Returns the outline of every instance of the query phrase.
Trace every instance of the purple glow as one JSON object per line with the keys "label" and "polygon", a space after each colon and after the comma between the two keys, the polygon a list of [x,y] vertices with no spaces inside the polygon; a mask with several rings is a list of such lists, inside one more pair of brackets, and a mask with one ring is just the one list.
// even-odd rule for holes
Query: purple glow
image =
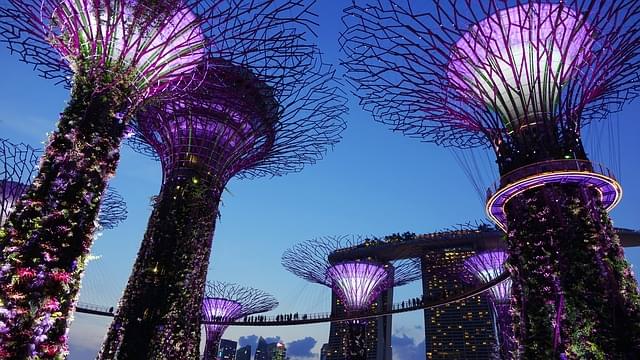
{"label": "purple glow", "polygon": [[147,95],[152,95],[165,89],[173,78],[191,72],[204,57],[205,38],[200,29],[200,21],[185,4],[176,5],[170,15],[161,14],[157,19],[140,21],[140,16],[152,14],[152,10],[144,15],[144,6],[137,0],[74,0],[52,1],[48,0],[43,3],[43,14],[50,14],[50,19],[43,19],[49,26],[48,40],[51,44],[69,64],[74,72],[86,65],[87,59],[94,59],[109,70],[129,72],[135,87]]}
{"label": "purple glow", "polygon": [[565,5],[532,3],[500,11],[471,27],[455,45],[447,71],[447,76],[454,87],[461,93],[470,94],[499,114],[502,120],[512,129],[519,129],[521,121],[532,118],[537,114],[551,113],[556,106],[564,84],[572,77],[589,56],[593,41],[589,28],[583,23],[583,19]]}
{"label": "purple glow", "polygon": [[352,311],[365,309],[370,306],[378,295],[392,285],[393,281],[388,266],[364,262],[345,262],[328,268],[326,275],[331,281],[332,287],[336,293],[343,302],[346,309]]}
{"label": "purple glow", "polygon": [[29,187],[27,185],[12,181],[6,180],[0,180],[0,226],[4,224],[4,223],[14,206],[17,201],[27,189]]}
{"label": "purple glow", "polygon": [[[203,315],[203,319],[207,321],[233,321],[243,316],[244,316],[242,304],[232,300],[217,298],[206,298],[203,302],[202,309]],[[208,340],[209,339],[215,339],[219,338],[229,325],[206,324],[205,327]]]}
{"label": "purple glow", "polygon": [[[508,256],[506,252],[502,251],[489,251],[477,254],[467,259],[464,263],[465,269],[472,274],[483,283],[487,283],[496,279],[505,271],[504,263],[506,262]],[[490,289],[490,293],[495,301],[502,303],[510,301],[512,282],[510,278],[501,282]]]}
{"label": "purple glow", "polygon": [[502,187],[501,189],[491,196],[486,205],[486,210],[488,217],[498,225],[503,231],[507,231],[507,219],[505,207],[509,200],[527,190],[548,184],[578,184],[589,187],[595,188],[599,196],[603,206],[608,210],[612,209],[620,202],[622,195],[621,185],[611,177],[591,172],[569,171],[558,171],[545,173],[528,177]]}

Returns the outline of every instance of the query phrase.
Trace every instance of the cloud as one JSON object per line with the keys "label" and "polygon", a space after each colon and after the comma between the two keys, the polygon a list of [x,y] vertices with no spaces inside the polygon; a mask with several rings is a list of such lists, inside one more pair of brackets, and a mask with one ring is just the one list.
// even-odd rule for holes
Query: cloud
{"label": "cloud", "polygon": [[243,347],[249,345],[251,345],[252,350],[253,348],[254,350],[256,346],[258,341],[258,336],[254,335],[249,335],[251,336],[243,336],[239,338],[238,343],[238,347]]}
{"label": "cloud", "polygon": [[405,333],[401,336],[393,335],[391,340],[392,344],[393,360],[416,360],[425,358],[425,341],[422,341],[416,344],[415,339],[408,337]]}
{"label": "cloud", "polygon": [[[255,351],[259,338],[259,336],[255,335],[251,335],[247,336],[243,336],[238,339],[238,347],[243,347],[247,345],[251,346],[252,351]],[[268,344],[271,343],[278,342],[282,339],[278,336],[274,337],[269,337],[265,338],[265,340]]]}
{"label": "cloud", "polygon": [[305,337],[304,339],[296,340],[291,342],[287,344],[287,355],[292,357],[299,358],[312,358],[317,356],[313,353],[311,351],[317,342],[313,337]]}

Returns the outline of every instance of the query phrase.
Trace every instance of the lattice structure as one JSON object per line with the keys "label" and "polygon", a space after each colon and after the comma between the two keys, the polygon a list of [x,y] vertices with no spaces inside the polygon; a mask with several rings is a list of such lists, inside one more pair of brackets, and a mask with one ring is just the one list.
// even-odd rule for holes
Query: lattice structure
{"label": "lattice structure", "polygon": [[105,72],[109,74],[111,84],[99,84],[106,86],[125,81],[135,88],[131,95],[140,99],[172,89],[183,87],[195,79],[194,68],[200,64],[205,56],[205,19],[210,15],[203,8],[216,6],[216,1],[169,1],[162,4],[150,1],[108,0],[44,0],[8,0],[9,5],[0,10],[2,29],[2,41],[25,62],[33,65],[42,77],[69,84],[73,77],[79,74],[97,79],[104,78]]}
{"label": "lattice structure", "polygon": [[[335,236],[315,239],[300,243],[289,249],[282,255],[282,265],[292,273],[306,280],[330,287],[338,298],[345,311],[366,313],[381,293],[394,287],[403,285],[421,278],[420,265],[411,260],[399,260],[391,262],[384,262],[371,258],[350,260],[333,263],[329,260],[330,255],[341,249],[357,247],[382,241],[378,239],[355,236]],[[369,347],[374,341],[380,330],[369,325],[375,325],[364,321],[354,321],[346,323],[336,324],[336,330],[332,324],[332,330],[340,333],[342,345],[341,350],[335,349],[337,356],[344,356],[350,359],[366,359],[370,351]]]}
{"label": "lattice structure", "polygon": [[[613,176],[590,162],[581,142],[581,129],[590,123],[602,120],[639,95],[640,43],[640,1],[606,2],[596,0],[551,2],[518,0],[473,2],[448,0],[436,1],[434,10],[408,1],[362,1],[349,6],[343,19],[347,28],[340,39],[345,53],[344,64],[364,108],[372,112],[375,119],[405,134],[446,146],[466,148],[486,145],[494,150],[502,179],[494,194],[489,193],[488,213],[508,233],[515,306],[520,310],[515,320],[517,337],[521,340],[525,358],[624,356],[640,349],[640,308],[640,295],[606,211],[619,202],[621,188]],[[578,315],[570,324],[564,320],[569,313]],[[622,330],[629,325],[634,331]]]}
{"label": "lattice structure", "polygon": [[[343,19],[347,27],[341,41],[346,54],[343,63],[349,72],[348,76],[357,88],[363,106],[372,112],[375,119],[409,135],[448,146],[465,147],[492,146],[498,154],[502,170],[517,168],[524,161],[552,156],[582,158],[579,134],[581,126],[615,111],[638,94],[638,54],[636,17],[638,4],[634,1],[602,4],[594,0],[584,2],[566,1],[561,4],[546,4],[535,1],[503,1],[491,0],[480,6],[464,2],[436,1],[435,10],[417,8],[404,1],[376,1],[347,8]],[[552,136],[543,148],[538,142],[546,130]],[[514,154],[535,146],[526,154]]]}
{"label": "lattice structure", "polygon": [[[165,182],[171,181],[176,177],[196,177],[219,189],[233,176],[243,178],[261,176],[275,176],[302,169],[305,164],[314,163],[321,158],[324,152],[339,140],[339,135],[344,128],[341,118],[345,111],[344,99],[335,86],[332,68],[321,63],[319,59],[301,59],[297,65],[307,70],[301,73],[295,68],[275,79],[273,74],[253,73],[250,66],[233,64],[226,61],[211,59],[206,81],[187,99],[181,99],[177,102],[148,107],[139,114],[133,128],[136,134],[132,141],[134,148],[148,154],[151,150],[161,160]],[[286,45],[293,46],[290,56],[295,57],[299,49],[287,39],[283,39],[280,50]]]}
{"label": "lattice structure", "polygon": [[[512,357],[512,353],[515,345],[513,337],[513,324],[510,312],[511,289],[512,285],[511,279],[507,279],[492,287],[489,291],[497,331],[496,336],[499,349],[500,359],[508,359]],[[496,279],[506,271],[505,265],[508,256],[506,252],[502,250],[494,250],[478,253],[464,261],[464,266],[465,270],[476,278],[477,282],[483,283],[487,283]]]}
{"label": "lattice structure", "polygon": [[[305,280],[330,287],[334,286],[333,280],[329,275],[330,269],[336,265],[329,262],[329,255],[338,250],[362,245],[372,240],[366,237],[356,236],[337,236],[333,237],[322,237],[297,244],[293,247],[285,252],[282,257],[282,265],[289,271]],[[398,260],[391,264],[393,269],[391,279],[391,281],[383,281],[389,286],[401,286],[418,279],[422,276],[419,268],[414,261],[408,260]],[[361,263],[366,264],[369,259],[362,259]],[[372,274],[376,273],[375,266],[371,268]],[[334,275],[339,268],[331,271]],[[348,264],[353,262],[343,262]]]}
{"label": "lattice structure", "polygon": [[[241,285],[219,282],[208,282],[206,288],[204,300],[202,305],[203,319],[210,322],[221,321],[232,321],[250,315],[269,311],[277,307],[278,303],[274,297],[260,290],[239,286]],[[221,338],[228,325],[204,324],[205,328],[207,340],[205,348],[204,360],[215,360]]]}
{"label": "lattice structure", "polygon": [[[0,139],[0,163],[2,171],[0,173],[0,224],[3,224],[11,210],[28,189],[34,175],[37,173],[37,162],[41,154],[41,150],[33,148],[31,146],[23,144],[14,144],[4,139]],[[112,188],[106,191],[100,207],[100,212],[98,217],[98,221],[101,227],[105,229],[113,229],[120,223],[126,220],[128,213],[125,200],[115,189]]]}
{"label": "lattice structure", "polygon": [[[482,283],[487,283],[494,280],[507,271],[504,265],[508,256],[505,251],[496,250],[494,251],[488,251],[479,253],[465,260],[464,265],[465,269]],[[510,301],[511,293],[511,281],[507,279],[489,290],[494,301],[504,303]]]}
{"label": "lattice structure", "polygon": [[392,283],[393,279],[393,275],[389,268],[389,265],[382,265],[373,263],[361,262],[347,262],[334,265],[329,268],[326,275],[330,280],[335,291],[343,301],[345,308],[350,311],[367,309],[375,300],[379,294],[387,289]]}
{"label": "lattice structure", "polygon": [[0,139],[0,225],[4,223],[15,203],[26,190],[26,184],[30,183],[35,173],[37,162],[40,154],[39,151],[26,144],[14,144],[4,139]]}
{"label": "lattice structure", "polygon": [[211,56],[200,72],[207,74],[198,88],[185,96],[151,104],[140,111],[131,126],[133,147],[160,159],[163,171],[163,184],[133,271],[101,353],[103,360],[124,353],[136,358],[151,358],[165,356],[196,358],[199,350],[199,334],[198,321],[220,197],[230,177],[272,176],[300,170],[307,164],[313,163],[338,141],[344,127],[345,99],[337,87],[333,69],[323,63],[309,33],[313,23],[309,6],[299,1],[285,0],[266,0],[252,1],[226,0],[212,11],[209,52]]}

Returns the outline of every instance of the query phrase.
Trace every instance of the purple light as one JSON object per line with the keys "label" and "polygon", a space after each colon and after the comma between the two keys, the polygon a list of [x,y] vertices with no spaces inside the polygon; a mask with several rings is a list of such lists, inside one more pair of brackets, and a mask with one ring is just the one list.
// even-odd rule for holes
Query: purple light
{"label": "purple light", "polygon": [[589,28],[581,17],[564,5],[532,3],[502,10],[471,27],[455,45],[447,71],[448,78],[457,90],[465,94],[470,94],[496,112],[511,130],[520,128],[520,121],[530,118],[535,122],[535,115],[552,113],[557,104],[563,86],[576,72],[588,57],[593,43]]}
{"label": "purple light", "polygon": [[114,71],[124,71],[132,80],[134,87],[148,95],[152,95],[165,89],[173,78],[191,72],[204,56],[205,39],[199,27],[201,22],[185,4],[174,5],[175,10],[152,21],[141,20],[145,6],[138,1],[132,0],[66,0],[53,2],[46,0],[42,6],[42,13],[51,17],[44,22],[48,25],[48,40],[51,44],[69,64],[74,72],[85,67],[88,59],[92,59]]}
{"label": "purple light", "polygon": [[[203,319],[207,321],[233,321],[243,316],[244,316],[242,304],[232,300],[217,298],[206,298],[203,302],[202,309],[203,315]],[[228,326],[229,325],[206,324],[205,327],[208,340],[209,339],[216,339],[221,336]]]}
{"label": "purple light", "polygon": [[555,171],[534,175],[504,186],[489,198],[486,207],[487,216],[498,225],[503,231],[507,231],[507,218],[505,208],[506,204],[514,197],[528,190],[548,184],[578,184],[596,189],[604,208],[611,211],[620,201],[622,197],[622,189],[618,182],[611,177],[592,172],[572,171]]}
{"label": "purple light", "polygon": [[[465,269],[472,274],[483,283],[487,283],[492,281],[499,277],[505,270],[504,264],[508,256],[506,252],[502,251],[489,251],[477,254],[467,259],[464,263]],[[512,282],[510,278],[501,282],[490,289],[490,292],[493,298],[496,302],[503,303],[510,301]]]}
{"label": "purple light", "polygon": [[343,302],[346,309],[350,311],[363,310],[370,306],[377,296],[388,287],[392,285],[393,281],[388,266],[364,262],[347,262],[335,265],[328,268],[326,275],[331,281],[332,287],[336,293]]}

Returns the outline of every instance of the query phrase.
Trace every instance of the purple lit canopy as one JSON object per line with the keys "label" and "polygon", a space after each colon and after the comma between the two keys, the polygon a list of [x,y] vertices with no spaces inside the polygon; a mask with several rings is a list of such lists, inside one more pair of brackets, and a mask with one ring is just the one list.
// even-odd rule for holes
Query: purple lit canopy
{"label": "purple lit canopy", "polygon": [[74,74],[89,74],[103,71],[111,72],[113,80],[124,80],[135,89],[136,100],[157,94],[168,89],[186,85],[193,79],[193,69],[206,58],[206,44],[204,30],[206,15],[200,16],[194,12],[201,3],[215,7],[215,0],[209,3],[201,1],[181,1],[160,2],[141,0],[9,0],[10,6],[0,9],[0,21],[5,24],[3,40],[14,51],[18,52],[26,63],[33,64],[43,77],[69,83]]}
{"label": "purple lit canopy", "polygon": [[636,3],[615,1],[603,2],[598,0],[546,2],[518,0],[508,2],[492,0],[482,2],[456,1],[438,2],[433,12],[407,0],[356,2],[345,10],[343,20],[347,28],[340,38],[345,54],[344,65],[364,108],[373,113],[375,119],[409,135],[440,144],[464,148],[488,145],[496,147],[512,141],[513,132],[523,130],[529,125],[543,126],[550,131],[565,130],[559,136],[578,131],[583,124],[602,118],[639,94],[637,72],[640,65],[640,51]]}
{"label": "purple lit canopy", "polygon": [[[479,253],[465,260],[464,264],[464,268],[481,282],[486,283],[493,281],[505,272],[506,270],[504,265],[508,256],[506,252],[502,250],[496,250]],[[494,300],[498,302],[510,302],[512,282],[510,278],[494,286],[489,290]]]}
{"label": "purple lit canopy", "polygon": [[473,95],[478,101],[497,113],[511,131],[529,123],[521,124],[519,122],[529,118],[535,123],[535,117],[554,113],[563,87],[578,70],[589,56],[593,40],[590,35],[589,27],[583,23],[587,20],[576,15],[574,11],[558,4],[547,4],[534,3],[502,10],[472,26],[464,36],[456,42],[455,47],[451,51],[451,58],[447,71],[450,82],[460,93]]}
{"label": "purple lit canopy", "polygon": [[419,264],[408,259],[398,260],[388,263],[381,263],[371,258],[342,261],[333,265],[329,260],[329,256],[337,250],[364,244],[371,239],[357,236],[337,236],[313,239],[296,245],[285,252],[282,257],[282,263],[285,268],[294,274],[306,280],[332,288],[344,303],[345,307],[350,310],[360,310],[369,306],[381,292],[392,287],[403,285],[421,278],[421,273]]}
{"label": "purple lit canopy", "polygon": [[[277,307],[278,303],[274,297],[260,290],[240,286],[240,285],[221,282],[208,282],[206,288],[205,297],[202,304],[203,320],[209,322],[221,321],[228,322],[253,314],[269,311]],[[219,325],[214,323],[204,324],[206,331],[208,341],[212,340],[218,342],[228,325]]]}
{"label": "purple lit canopy", "polygon": [[380,293],[386,290],[393,285],[392,276],[389,265],[384,265],[367,262],[354,262],[356,261],[337,264],[330,267],[327,271],[327,278],[332,282],[332,287],[344,304],[345,308],[352,311],[365,309],[371,305]]}

